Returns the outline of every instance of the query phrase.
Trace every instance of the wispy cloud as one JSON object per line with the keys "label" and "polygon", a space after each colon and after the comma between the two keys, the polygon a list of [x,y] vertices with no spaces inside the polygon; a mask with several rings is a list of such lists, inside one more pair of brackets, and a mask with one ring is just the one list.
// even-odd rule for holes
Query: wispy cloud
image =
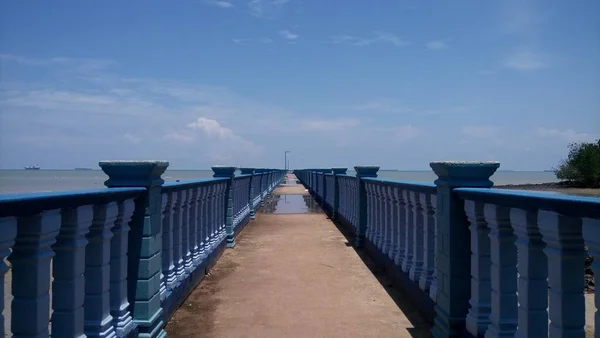
{"label": "wispy cloud", "polygon": [[449,40],[435,40],[433,41],[428,41],[430,42],[426,43],[426,47],[431,50],[441,50],[449,47]]}
{"label": "wispy cloud", "polygon": [[586,133],[577,132],[572,129],[556,129],[550,128],[540,127],[535,130],[535,134],[540,137],[545,138],[553,138],[560,139],[567,142],[590,142],[594,141],[600,137],[600,135],[594,135]]}
{"label": "wispy cloud", "polygon": [[285,39],[290,40],[296,40],[299,36],[300,35],[290,32],[292,31],[286,30],[281,30],[277,33],[279,33],[279,35]]}
{"label": "wispy cloud", "polygon": [[386,99],[378,99],[355,105],[350,107],[351,109],[361,111],[377,112],[386,113],[407,113],[415,111],[411,108],[406,107],[396,100]]}
{"label": "wispy cloud", "polygon": [[510,55],[504,59],[503,64],[505,67],[517,70],[526,71],[536,70],[544,68],[548,68],[550,65],[549,55],[539,52],[523,51],[521,52],[517,52]]}
{"label": "wispy cloud", "polygon": [[115,61],[105,59],[83,58],[59,57],[39,58],[8,54],[0,54],[0,62],[15,62],[22,65],[29,66],[57,66],[74,71],[81,72],[101,71],[113,67],[117,64]]}
{"label": "wispy cloud", "polygon": [[273,39],[266,37],[262,37],[257,39],[243,38],[231,39],[234,43],[242,46],[246,45],[255,44],[270,44],[274,42]]}
{"label": "wispy cloud", "polygon": [[465,106],[454,106],[430,108],[420,108],[410,107],[398,100],[381,98],[348,107],[353,110],[363,111],[375,113],[390,113],[405,114],[428,115],[453,114],[470,112],[471,107]]}
{"label": "wispy cloud", "polygon": [[279,13],[285,5],[291,2],[290,0],[250,0],[248,3],[248,7],[251,15],[260,18],[268,18],[273,17],[279,14]]}
{"label": "wispy cloud", "polygon": [[226,9],[234,8],[235,7],[234,4],[228,1],[219,1],[207,0],[206,3],[211,5]]}
{"label": "wispy cloud", "polygon": [[309,131],[324,132],[339,131],[343,131],[348,132],[352,128],[358,126],[360,122],[356,119],[349,118],[331,119],[316,119],[312,118],[310,119],[302,120],[300,123],[300,127],[304,130]]}
{"label": "wispy cloud", "polygon": [[126,140],[134,144],[138,144],[142,141],[141,140],[140,138],[133,135],[129,133],[127,133],[122,137]]}
{"label": "wispy cloud", "polygon": [[334,44],[346,44],[356,46],[367,46],[378,43],[387,43],[391,44],[395,46],[405,46],[410,44],[411,42],[403,40],[399,37],[392,33],[379,31],[375,31],[373,37],[367,38],[348,35],[344,35],[332,36],[330,42]]}

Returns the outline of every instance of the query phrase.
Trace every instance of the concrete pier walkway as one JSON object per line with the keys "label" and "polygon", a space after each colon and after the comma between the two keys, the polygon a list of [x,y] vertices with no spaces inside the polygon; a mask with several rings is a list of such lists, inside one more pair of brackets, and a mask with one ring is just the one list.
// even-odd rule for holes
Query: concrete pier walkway
{"label": "concrete pier walkway", "polygon": [[[394,290],[386,286],[388,282],[381,272],[377,271],[366,255],[350,246],[344,236],[325,214],[312,212],[294,213],[293,207],[287,206],[285,213],[277,213],[277,206],[274,213],[259,212],[256,219],[249,224],[238,238],[236,247],[225,252],[211,272],[192,293],[168,323],[166,329],[170,337],[395,337],[429,337],[429,327],[414,308]],[[309,199],[303,186],[291,183],[279,188],[274,193],[275,203],[288,196],[290,201],[299,201],[293,195]]]}

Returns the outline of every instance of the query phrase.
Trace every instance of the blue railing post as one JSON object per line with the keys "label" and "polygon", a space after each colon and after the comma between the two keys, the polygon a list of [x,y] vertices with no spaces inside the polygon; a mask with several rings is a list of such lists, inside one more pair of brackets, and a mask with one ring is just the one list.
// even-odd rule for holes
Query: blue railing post
{"label": "blue railing post", "polygon": [[128,245],[128,297],[134,322],[137,324],[138,336],[151,338],[158,337],[166,337],[166,333],[163,329],[164,324],[160,296],[160,284],[162,259],[161,255],[162,245],[162,217],[161,212],[162,202],[161,187],[164,182],[161,177],[170,163],[163,161],[104,161],[99,163],[100,166],[109,179],[103,183],[108,187],[145,187],[148,192],[136,200],[135,210],[130,222],[130,231]]}
{"label": "blue railing post", "polygon": [[235,247],[235,235],[233,225],[233,179],[235,175],[236,167],[230,166],[213,166],[212,169],[214,173],[213,177],[218,178],[226,178],[228,179],[226,191],[225,196],[225,227],[227,239],[227,247],[231,248]]}
{"label": "blue railing post", "polygon": [[356,208],[357,220],[357,226],[355,234],[355,247],[361,247],[364,245],[364,241],[367,225],[367,198],[365,184],[362,178],[376,178],[380,166],[355,166],[354,168],[356,172],[356,178],[358,181],[358,188]]}
{"label": "blue railing post", "polygon": [[253,190],[253,180],[255,179],[254,175],[255,169],[253,168],[240,168],[241,174],[244,175],[252,175],[249,184],[249,211],[250,219],[255,219],[254,201]]}
{"label": "blue railing post", "polygon": [[464,201],[453,195],[453,189],[465,187],[478,188],[490,188],[493,184],[490,178],[499,166],[499,162],[433,162],[429,164],[438,178],[435,182],[437,189],[437,241],[436,250],[438,269],[437,273],[438,285],[435,310],[436,315],[432,332],[435,337],[457,337],[462,336],[469,305],[471,276],[470,261],[471,249],[469,225],[464,208]]}
{"label": "blue railing post", "polygon": [[333,187],[334,191],[333,191],[332,214],[331,219],[334,220],[338,219],[337,218],[337,214],[339,209],[339,199],[340,201],[339,192],[339,187],[338,176],[345,175],[347,171],[347,168],[332,168],[333,176]]}

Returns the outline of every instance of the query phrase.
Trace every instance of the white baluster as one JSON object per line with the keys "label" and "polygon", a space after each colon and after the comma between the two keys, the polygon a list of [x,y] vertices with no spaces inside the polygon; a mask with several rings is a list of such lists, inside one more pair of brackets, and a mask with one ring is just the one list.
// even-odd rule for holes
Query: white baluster
{"label": "white baluster", "polygon": [[585,254],[582,233],[582,222],[580,218],[568,217],[551,211],[542,210],[538,211],[538,224],[543,240],[546,244],[545,251],[548,261],[549,305],[549,317],[550,321],[549,337],[577,338],[585,336],[584,328],[585,324],[584,280],[582,276],[584,269],[584,260]]}
{"label": "white baluster", "polygon": [[437,299],[438,281],[437,277],[438,265],[438,260],[436,251],[437,243],[437,211],[436,213],[437,205],[437,195],[431,195],[431,205],[433,209],[433,218],[434,226],[433,224],[434,250],[433,254],[434,256],[434,267],[431,284],[429,290],[429,296],[435,303]]}
{"label": "white baluster", "polygon": [[113,236],[111,230],[115,223],[118,212],[118,207],[115,201],[107,204],[94,206],[93,211],[93,221],[89,232],[86,237],[89,242],[85,252],[86,257],[85,262],[85,319],[84,326],[85,334],[89,337],[116,337],[115,329],[112,322],[114,320],[110,314],[110,300],[109,296],[110,278],[110,267],[111,245],[110,241]]}
{"label": "white baluster", "polygon": [[202,263],[204,251],[202,247],[203,243],[202,238],[202,216],[204,200],[203,191],[204,191],[203,187],[197,187],[196,190],[197,190],[196,217],[196,230],[194,234],[196,246],[195,246],[193,259],[194,261],[194,266],[198,266]]}
{"label": "white baluster", "polygon": [[516,269],[517,259],[517,253],[515,245],[515,237],[510,222],[510,209],[506,207],[489,204],[485,204],[484,210],[485,218],[490,230],[489,234],[490,242],[491,266],[491,314],[490,319],[491,323],[485,335],[486,338],[497,337],[512,336],[516,333],[517,323],[517,273]]}
{"label": "white baluster", "polygon": [[405,210],[406,208],[405,227],[405,245],[406,249],[405,254],[405,258],[402,263],[402,271],[408,273],[412,266],[414,241],[414,204],[410,197],[411,192],[408,190],[403,190],[403,197],[406,203]]}
{"label": "white baluster", "polygon": [[55,239],[59,232],[61,224],[60,210],[56,209],[17,219],[17,234],[12,252],[8,258],[11,264],[12,280],[12,293],[13,297],[11,309],[11,329],[14,337],[49,337],[48,326],[50,319],[49,311],[50,261],[54,255],[51,246],[55,243]]}
{"label": "white baluster", "polygon": [[188,220],[189,227],[188,228],[188,236],[189,240],[188,245],[188,251],[189,251],[187,264],[188,263],[190,273],[194,270],[196,266],[195,262],[194,257],[197,257],[197,253],[198,247],[196,243],[196,237],[197,219],[196,215],[198,207],[198,188],[189,188],[188,192],[190,192],[190,200],[188,212],[189,217]]}
{"label": "white baluster", "polygon": [[485,334],[490,324],[491,306],[491,246],[489,234],[490,230],[485,219],[484,210],[484,203],[476,201],[464,200],[464,206],[465,212],[470,224],[469,226],[471,243],[471,296],[469,302],[471,306],[466,317],[466,327],[468,332],[475,336],[481,336]]}
{"label": "white baluster", "polygon": [[393,261],[398,254],[399,249],[398,236],[398,209],[397,205],[398,201],[397,196],[397,192],[398,188],[390,185],[388,194],[390,198],[390,202],[388,212],[390,216],[390,249],[388,253],[388,257]]}
{"label": "white baluster", "polygon": [[[217,206],[216,202],[217,196],[216,190],[218,185],[214,184],[209,186],[208,203],[208,227],[207,225],[208,232],[207,236],[208,242],[208,250],[207,254],[209,254],[213,251],[216,246],[217,238],[216,240],[217,231],[216,220]],[[263,180],[265,179],[263,176]],[[263,183],[264,186],[264,180]]]}
{"label": "white baluster", "polygon": [[170,233],[164,234],[170,230],[170,215],[172,211],[172,207],[169,198],[169,193],[161,193],[161,223],[162,227],[161,260],[160,287],[159,292],[161,301],[165,301],[167,294],[167,282],[166,271],[168,267],[169,256],[173,254],[165,252],[172,250],[171,245],[172,247],[172,239]]}
{"label": "white baluster", "polygon": [[175,266],[174,245],[174,227],[177,221],[176,216],[177,209],[175,209],[178,199],[178,192],[168,192],[163,194],[163,201],[166,197],[167,201],[164,210],[164,215],[162,224],[163,228],[162,239],[162,271],[163,272],[167,290],[172,290],[176,285],[178,280]]}
{"label": "white baluster", "polygon": [[512,208],[510,212],[510,219],[514,232],[517,237],[516,243],[518,254],[518,326],[517,337],[525,338],[532,337],[548,337],[548,284],[547,280],[548,272],[548,264],[546,256],[543,251],[545,245],[537,224],[537,212],[527,211],[520,209]]}
{"label": "white baluster", "polygon": [[207,256],[206,239],[206,224],[207,210],[206,212],[207,204],[207,186],[201,186],[199,192],[201,198],[200,201],[198,218],[199,216],[198,226],[199,260],[201,264]]}
{"label": "white baluster", "polygon": [[8,337],[9,335],[5,330],[5,319],[3,313],[5,305],[4,303],[5,297],[4,291],[5,274],[9,269],[8,265],[5,262],[5,258],[9,255],[14,244],[17,233],[17,217],[5,217],[0,219],[0,237],[0,285],[3,285],[0,288],[0,333],[4,335],[4,337]]}
{"label": "white baluster", "polygon": [[194,198],[190,189],[185,190],[186,197],[182,205],[182,218],[182,228],[181,232],[182,238],[182,256],[184,267],[184,273],[185,279],[191,273],[192,267],[192,261],[190,249],[190,231],[191,227],[190,220],[190,212],[193,208],[192,206],[192,202]]}
{"label": "white baluster", "polygon": [[183,280],[185,276],[184,253],[182,249],[182,225],[184,221],[184,205],[186,204],[187,196],[185,190],[176,191],[177,197],[176,202],[174,199],[173,208],[174,215],[173,220],[173,258],[175,271],[178,282]]}
{"label": "white baluster", "polygon": [[[582,231],[585,244],[588,248],[588,253],[592,256],[594,260],[591,266],[592,271],[596,279],[600,278],[600,219],[583,218],[582,223]],[[595,328],[595,338],[600,338],[600,288],[595,287],[594,300],[596,310],[594,318]]]}
{"label": "white baluster", "polygon": [[434,213],[431,201],[431,194],[426,193],[422,193],[419,195],[423,216],[423,225],[424,247],[423,270],[419,278],[419,287],[424,291],[428,291],[433,278],[434,267],[435,243],[434,244],[435,236],[435,224]]}
{"label": "white baluster", "polygon": [[113,318],[113,322],[118,336],[123,337],[127,336],[133,327],[133,323],[129,308],[127,289],[127,276],[128,266],[127,261],[128,247],[129,223],[135,208],[135,200],[129,199],[118,204],[118,213],[115,225],[112,230],[113,236],[111,241],[110,280],[110,313]]}
{"label": "white baluster", "polygon": [[413,214],[413,250],[412,265],[409,271],[409,278],[418,283],[418,280],[423,271],[423,262],[425,246],[424,245],[424,234],[425,228],[423,222],[423,209],[421,205],[420,197],[421,193],[413,191],[411,191],[409,196],[414,207]]}
{"label": "white baluster", "polygon": [[376,218],[376,222],[374,243],[376,247],[382,252],[383,251],[384,233],[384,218],[383,212],[384,198],[382,190],[382,185],[376,183],[375,188],[375,196]]}
{"label": "white baluster", "polygon": [[55,243],[52,248],[56,254],[52,266],[53,273],[52,292],[53,299],[52,308],[52,336],[59,337],[82,337],[84,330],[83,324],[84,316],[83,306],[85,293],[85,249],[88,242],[86,236],[92,223],[93,207],[89,205],[76,208],[62,209],[61,214],[61,227]]}
{"label": "white baluster", "polygon": [[373,200],[373,196],[372,185],[369,183],[365,183],[366,200],[367,208],[366,207],[367,215],[366,219],[367,223],[367,227],[365,231],[365,238],[373,242],[374,226],[374,218],[373,209],[374,211],[373,205],[374,201]]}
{"label": "white baluster", "polygon": [[390,187],[387,185],[382,185],[382,203],[383,223],[382,221],[384,231],[383,232],[383,236],[382,253],[387,256],[391,249],[392,238],[391,231],[391,213],[390,202],[391,204]]}
{"label": "white baluster", "polygon": [[402,264],[406,258],[406,252],[407,248],[406,243],[406,201],[404,197],[404,189],[398,188],[395,193],[398,201],[397,208],[398,215],[397,222],[397,226],[398,230],[397,234],[398,238],[398,253],[394,260],[396,266],[401,268]]}

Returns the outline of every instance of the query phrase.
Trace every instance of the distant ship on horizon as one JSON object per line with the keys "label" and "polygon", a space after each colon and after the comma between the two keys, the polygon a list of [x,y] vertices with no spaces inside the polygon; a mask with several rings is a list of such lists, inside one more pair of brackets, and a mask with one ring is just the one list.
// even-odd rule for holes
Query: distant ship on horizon
{"label": "distant ship on horizon", "polygon": [[24,169],[27,170],[39,170],[40,168],[40,166],[36,164],[36,165],[29,166],[25,166]]}

